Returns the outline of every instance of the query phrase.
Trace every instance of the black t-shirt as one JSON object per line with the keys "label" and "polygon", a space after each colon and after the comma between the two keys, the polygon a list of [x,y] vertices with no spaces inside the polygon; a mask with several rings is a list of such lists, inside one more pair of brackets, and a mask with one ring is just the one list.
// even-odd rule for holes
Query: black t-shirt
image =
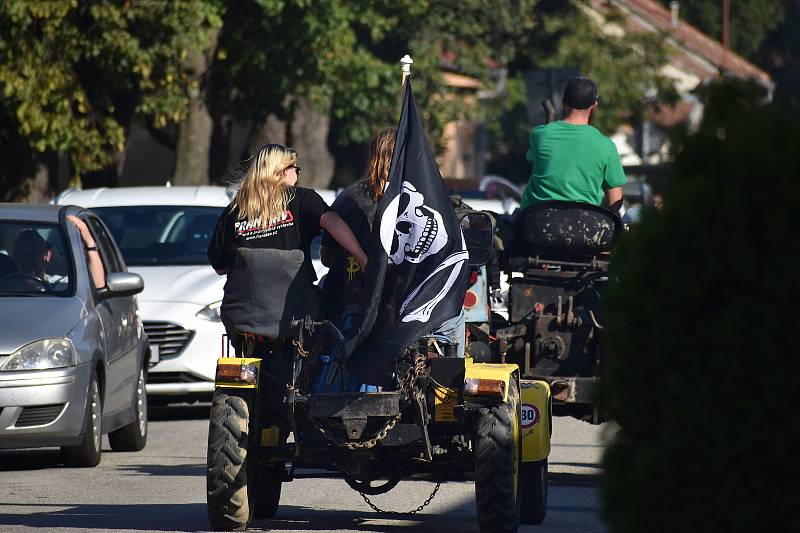
{"label": "black t-shirt", "polygon": [[[323,291],[329,312],[337,319],[340,313],[350,305],[358,303],[360,289],[363,283],[363,274],[356,259],[340,247],[330,234],[323,233],[321,245],[337,250],[326,279]],[[372,200],[363,180],[348,186],[339,194],[331,207],[347,224],[363,249],[368,253],[372,225],[378,204]]]}
{"label": "black t-shirt", "polygon": [[328,210],[328,206],[315,190],[292,186],[290,193],[292,197],[283,214],[275,220],[269,221],[256,220],[250,221],[238,219],[239,209],[231,204],[223,211],[218,220],[208,250],[208,257],[211,264],[216,270],[232,269],[236,256],[236,249],[240,247],[251,248],[269,248],[283,250],[301,249],[305,256],[305,268],[312,282],[316,280],[316,274],[311,262],[310,243],[320,232],[320,219],[323,213]]}

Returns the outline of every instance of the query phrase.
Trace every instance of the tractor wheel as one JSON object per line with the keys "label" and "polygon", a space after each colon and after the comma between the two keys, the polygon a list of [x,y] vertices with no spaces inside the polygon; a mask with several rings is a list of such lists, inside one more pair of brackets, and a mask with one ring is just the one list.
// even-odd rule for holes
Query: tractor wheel
{"label": "tractor wheel", "polygon": [[285,474],[285,467],[283,462],[273,464],[256,466],[254,482],[256,492],[255,503],[254,516],[258,518],[271,518],[276,514],[279,504],[282,484]]}
{"label": "tractor wheel", "polygon": [[249,427],[250,410],[247,402],[244,398],[224,393],[215,393],[211,406],[208,445],[207,468],[207,508],[210,525],[216,530],[229,531],[246,529],[253,516],[253,495],[248,489],[248,477],[250,466],[248,459]]}
{"label": "tractor wheel", "polygon": [[547,459],[540,461],[522,463],[520,473],[521,522],[525,524],[541,524],[546,516],[548,492],[547,483],[547,476],[548,468]]}
{"label": "tractor wheel", "polygon": [[520,522],[520,499],[518,495],[521,458],[521,447],[519,391],[517,380],[509,382],[508,401],[490,408],[479,409],[476,418],[475,467],[475,481],[477,520],[482,533],[501,533],[516,532]]}

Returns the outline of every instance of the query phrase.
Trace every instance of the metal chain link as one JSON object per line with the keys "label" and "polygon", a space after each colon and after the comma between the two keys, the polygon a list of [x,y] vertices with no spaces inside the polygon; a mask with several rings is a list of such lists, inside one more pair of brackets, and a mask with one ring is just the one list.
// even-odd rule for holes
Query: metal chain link
{"label": "metal chain link", "polygon": [[376,512],[383,514],[394,515],[413,515],[423,510],[433,499],[441,486],[441,482],[438,482],[428,498],[419,506],[415,509],[407,512],[392,511],[381,509],[370,500],[367,495],[359,491],[359,493],[367,504],[369,506]]}
{"label": "metal chain link", "polygon": [[[388,434],[395,426],[401,418],[401,412],[388,420],[380,431],[372,438],[365,441],[355,442],[345,441],[331,434],[328,430],[323,427],[311,416],[308,417],[314,427],[320,431],[324,437],[339,447],[345,447],[352,450],[361,449],[368,449],[377,445],[381,440],[385,439]],[[414,363],[408,370],[405,376],[400,380],[398,392],[402,395],[413,387],[419,377],[425,369],[425,358],[423,354],[419,354]]]}
{"label": "metal chain link", "polygon": [[304,349],[303,344],[299,341],[297,339],[293,339],[292,342],[293,345],[298,354],[303,358],[308,358],[310,354],[310,352]]}

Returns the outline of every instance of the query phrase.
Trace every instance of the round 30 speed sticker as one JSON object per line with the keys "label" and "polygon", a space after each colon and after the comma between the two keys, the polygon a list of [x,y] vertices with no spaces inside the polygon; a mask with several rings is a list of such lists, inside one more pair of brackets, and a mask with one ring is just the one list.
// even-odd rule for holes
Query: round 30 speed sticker
{"label": "round 30 speed sticker", "polygon": [[526,429],[534,427],[539,422],[541,415],[537,406],[533,404],[523,403],[521,406],[521,428]]}

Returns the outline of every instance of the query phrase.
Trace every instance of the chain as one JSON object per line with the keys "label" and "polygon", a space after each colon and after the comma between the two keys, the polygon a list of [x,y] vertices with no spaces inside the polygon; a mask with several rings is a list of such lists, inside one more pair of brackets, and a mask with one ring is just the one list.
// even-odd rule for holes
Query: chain
{"label": "chain", "polygon": [[304,349],[302,342],[298,341],[297,339],[293,339],[292,342],[295,349],[300,356],[300,357],[304,358],[308,358],[310,354],[310,352]]}
{"label": "chain", "polygon": [[367,495],[362,492],[359,493],[370,508],[371,508],[376,512],[383,514],[394,515],[413,515],[423,510],[433,499],[441,486],[441,482],[438,482],[429,496],[422,504],[415,509],[407,512],[391,511],[381,509],[370,500]]}
{"label": "chain", "polygon": [[323,435],[327,439],[340,447],[345,447],[352,450],[361,449],[368,449],[375,446],[386,437],[389,431],[394,428],[397,423],[400,419],[402,415],[398,414],[390,419],[376,436],[365,441],[357,442],[353,442],[345,441],[333,435],[316,421],[313,417],[308,416],[315,428],[319,430]]}
{"label": "chain", "polygon": [[[345,447],[352,450],[361,449],[369,449],[377,445],[381,440],[385,439],[389,432],[394,428],[401,418],[401,412],[388,420],[380,431],[372,438],[365,441],[357,442],[353,442],[345,441],[333,435],[313,418],[315,417],[307,416],[315,428],[321,432],[324,437],[339,447]],[[419,354],[414,363],[408,370],[406,374],[399,382],[399,393],[402,395],[413,387],[419,377],[425,368],[425,358],[423,354]]]}

